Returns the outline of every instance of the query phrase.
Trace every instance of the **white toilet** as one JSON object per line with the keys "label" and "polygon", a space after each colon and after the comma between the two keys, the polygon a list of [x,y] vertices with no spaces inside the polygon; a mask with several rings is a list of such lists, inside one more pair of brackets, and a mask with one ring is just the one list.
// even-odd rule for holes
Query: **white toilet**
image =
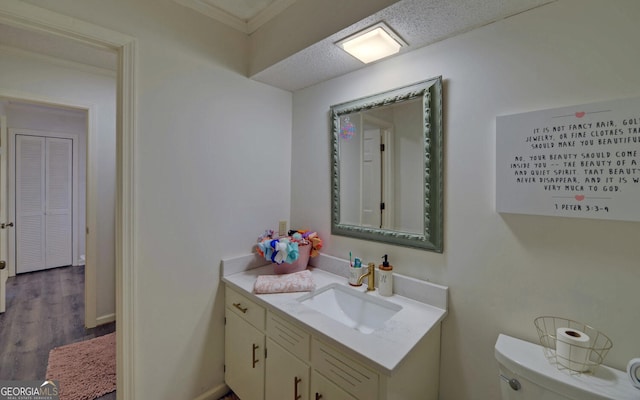
{"label": "white toilet", "polygon": [[517,339],[506,335],[500,334],[495,345],[495,356],[499,364],[499,373],[502,400],[615,400],[640,400],[640,390],[635,388],[625,372],[614,369],[601,365],[594,374],[583,374],[573,373],[567,370],[560,370],[546,358],[541,346]]}

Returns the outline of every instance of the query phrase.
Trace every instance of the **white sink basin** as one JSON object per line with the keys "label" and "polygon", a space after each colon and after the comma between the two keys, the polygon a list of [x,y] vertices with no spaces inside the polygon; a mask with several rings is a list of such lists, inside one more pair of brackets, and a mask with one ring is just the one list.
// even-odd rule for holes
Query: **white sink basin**
{"label": "white sink basin", "polygon": [[385,322],[402,309],[402,306],[387,301],[358,291],[338,283],[334,283],[298,298],[301,303],[347,326],[363,333],[368,334],[384,326]]}

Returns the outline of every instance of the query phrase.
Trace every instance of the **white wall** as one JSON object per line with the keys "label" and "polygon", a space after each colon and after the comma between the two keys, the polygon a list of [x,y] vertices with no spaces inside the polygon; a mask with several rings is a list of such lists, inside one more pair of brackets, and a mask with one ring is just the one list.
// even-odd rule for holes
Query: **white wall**
{"label": "white wall", "polygon": [[169,0],[104,1],[100,0],[28,0],[34,4],[137,37],[138,63],[137,133],[135,152],[135,273],[135,385],[136,399],[191,399],[223,383],[224,331],[223,323],[224,301],[220,284],[220,259],[248,253],[265,228],[277,229],[278,221],[289,218],[291,151],[291,94],[250,80],[243,75],[246,69],[246,36]]}
{"label": "white wall", "polygon": [[[98,194],[96,208],[98,221],[97,226],[97,293],[96,314],[98,318],[115,314],[115,242],[114,238],[115,220],[115,109],[116,82],[113,74],[84,67],[15,49],[3,47],[3,55],[0,59],[0,95],[14,95],[20,98],[41,101],[45,100],[92,107],[95,112],[95,135],[98,142],[97,179]],[[18,120],[14,122],[24,124]]]}
{"label": "white wall", "polygon": [[[640,53],[638,49],[640,2],[633,0],[559,0],[559,1],[295,93],[293,109],[293,164],[309,165],[309,169],[292,168],[292,225],[317,229],[325,241],[324,252],[346,259],[350,250],[376,263],[387,252],[397,272],[450,286],[450,309],[442,331],[441,396],[442,400],[499,399],[497,368],[492,349],[500,332],[533,341],[538,340],[532,320],[541,315],[563,316],[590,323],[610,336],[614,344],[606,362],[622,370],[630,358],[640,356],[637,340],[640,328],[635,297],[640,286],[640,223],[499,214],[495,213],[495,116],[640,95]],[[445,238],[443,255],[330,235],[329,105],[440,75],[444,76],[445,188]]]}

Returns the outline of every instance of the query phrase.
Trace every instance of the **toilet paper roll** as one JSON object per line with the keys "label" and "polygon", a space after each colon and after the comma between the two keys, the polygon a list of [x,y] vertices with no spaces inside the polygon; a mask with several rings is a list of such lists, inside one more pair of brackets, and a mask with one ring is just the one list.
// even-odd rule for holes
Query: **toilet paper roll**
{"label": "toilet paper roll", "polygon": [[640,389],[640,358],[635,358],[630,360],[627,366],[627,372],[630,379],[634,387]]}
{"label": "toilet paper roll", "polygon": [[556,332],[556,357],[559,364],[573,371],[582,372],[587,371],[589,367],[588,363],[590,351],[590,339],[588,335],[578,330],[564,327],[565,328],[558,328]]}

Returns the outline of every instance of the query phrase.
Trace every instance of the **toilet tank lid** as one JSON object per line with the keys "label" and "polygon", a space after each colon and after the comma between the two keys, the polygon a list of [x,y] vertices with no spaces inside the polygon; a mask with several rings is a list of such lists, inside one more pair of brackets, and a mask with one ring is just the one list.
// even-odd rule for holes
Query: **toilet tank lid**
{"label": "toilet tank lid", "polygon": [[570,399],[591,400],[609,399],[614,400],[640,400],[640,390],[634,388],[625,372],[602,365],[598,368],[595,374],[573,374],[566,370],[560,370],[549,362],[545,356],[542,346],[511,337],[500,333],[495,346],[495,357],[499,363],[514,373],[540,386]]}

